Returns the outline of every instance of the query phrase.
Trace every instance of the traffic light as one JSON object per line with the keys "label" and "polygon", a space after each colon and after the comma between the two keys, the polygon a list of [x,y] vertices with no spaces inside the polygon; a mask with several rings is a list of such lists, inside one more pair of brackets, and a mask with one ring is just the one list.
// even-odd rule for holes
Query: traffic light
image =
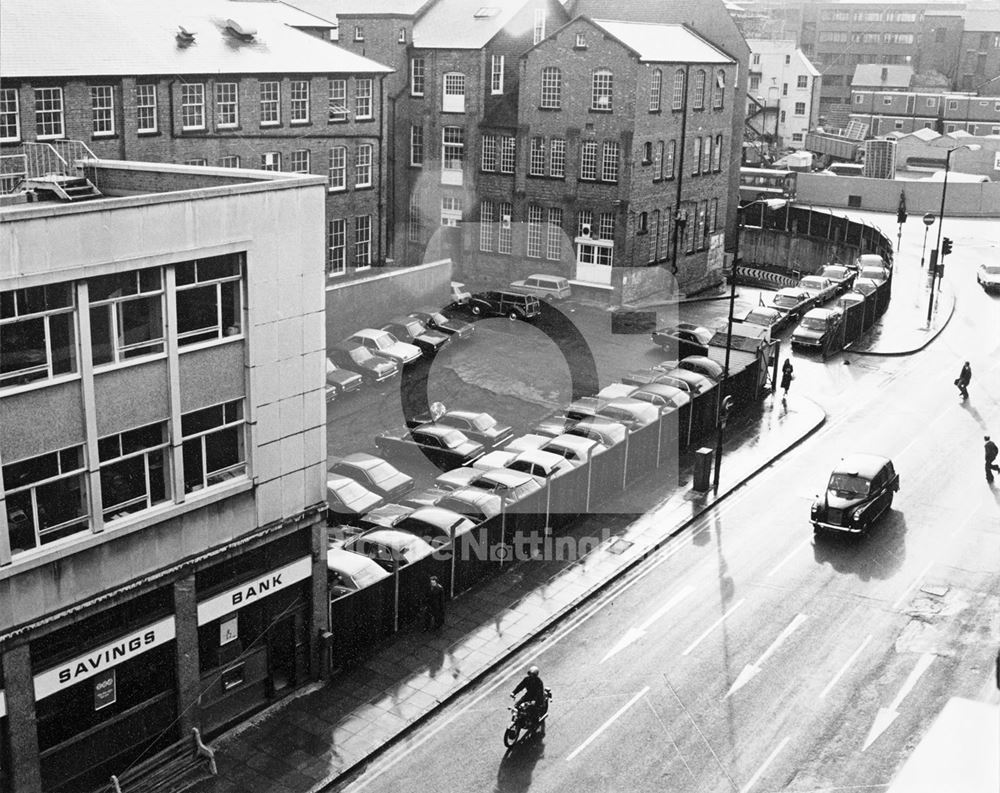
{"label": "traffic light", "polygon": [[948,255],[952,253],[952,240],[945,236],[942,240],[942,250],[941,252],[942,256]]}

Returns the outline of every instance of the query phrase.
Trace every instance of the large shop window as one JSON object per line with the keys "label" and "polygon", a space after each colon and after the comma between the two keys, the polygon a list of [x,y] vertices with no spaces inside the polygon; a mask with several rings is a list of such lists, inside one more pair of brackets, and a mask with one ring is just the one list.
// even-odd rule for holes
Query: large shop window
{"label": "large shop window", "polygon": [[242,475],[246,472],[246,448],[243,400],[234,400],[226,403],[190,412],[182,416],[183,453],[185,492],[190,493]]}
{"label": "large shop window", "polygon": [[149,508],[158,503],[166,501],[169,496],[168,437],[166,422],[159,422],[102,438],[98,443],[104,521],[112,521]]}
{"label": "large shop window", "polygon": [[11,552],[15,554],[31,550],[45,544],[88,529],[89,520],[83,445],[67,448],[3,466],[3,479],[6,492],[6,505]]}
{"label": "large shop window", "polygon": [[19,385],[77,371],[75,336],[74,291],[71,282],[0,292],[0,387]]}
{"label": "large shop window", "polygon": [[94,365],[116,363],[133,358],[164,352],[163,294],[162,275],[160,268],[142,270],[97,277],[88,281],[91,324],[91,340]]}
{"label": "large shop window", "polygon": [[242,294],[241,287],[243,264],[243,253],[234,253],[182,263],[176,266],[178,333],[179,344],[183,346],[240,334],[242,327]]}

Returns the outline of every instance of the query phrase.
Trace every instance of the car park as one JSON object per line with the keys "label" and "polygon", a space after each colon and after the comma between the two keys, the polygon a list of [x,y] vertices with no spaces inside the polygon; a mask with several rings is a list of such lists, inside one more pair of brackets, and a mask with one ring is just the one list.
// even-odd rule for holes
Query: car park
{"label": "car park", "polygon": [[465,289],[465,284],[460,282],[452,281],[450,283],[450,296],[453,303],[461,305],[467,304],[471,298],[471,293]]}
{"label": "car park", "polygon": [[612,400],[597,411],[596,415],[622,424],[633,431],[653,423],[659,418],[659,410],[653,405],[646,401],[633,399],[626,397]]}
{"label": "car park", "polygon": [[843,314],[838,309],[818,308],[813,308],[805,314],[799,324],[793,332],[791,339],[792,347],[802,347],[827,351],[830,347],[832,340],[840,330],[843,318]]}
{"label": "car park", "polygon": [[351,518],[356,517],[382,505],[384,501],[382,496],[368,489],[351,477],[333,473],[327,473],[327,492],[328,524],[336,518]]}
{"label": "car park", "polygon": [[401,567],[411,564],[433,554],[435,549],[432,545],[416,535],[409,532],[395,529],[374,529],[362,533],[347,540],[343,545],[343,549],[364,555],[372,559],[390,573]]}
{"label": "car park", "polygon": [[653,343],[670,353],[675,353],[680,359],[689,355],[706,355],[709,342],[713,333],[706,328],[691,323],[681,322],[674,325],[666,326],[653,331],[651,335]]}
{"label": "car park", "polygon": [[328,357],[326,361],[326,384],[325,388],[327,401],[332,401],[338,397],[359,390],[363,383],[363,377],[358,373],[337,365]]}
{"label": "car park", "polygon": [[818,305],[824,303],[837,295],[840,290],[839,286],[829,279],[818,275],[809,275],[800,279],[798,288],[806,291],[812,296],[814,304]]}
{"label": "car park", "polygon": [[475,326],[460,319],[449,316],[442,311],[430,309],[420,311],[411,312],[409,316],[420,320],[430,329],[449,335],[454,339],[467,340],[474,336]]}
{"label": "car park", "polygon": [[988,294],[1000,294],[1000,265],[994,264],[981,264],[977,271],[977,282],[984,290]]}
{"label": "car park", "polygon": [[453,511],[464,516],[476,523],[481,523],[494,517],[502,512],[502,501],[500,496],[475,487],[464,487],[439,496],[434,505]]}
{"label": "car park", "polygon": [[572,293],[570,282],[565,278],[547,274],[534,274],[525,279],[513,281],[510,285],[510,291],[533,295],[536,297],[550,301],[557,300],[562,300],[570,297]]}
{"label": "car park", "polygon": [[382,329],[364,328],[354,333],[347,341],[360,344],[368,348],[371,352],[394,362],[400,366],[414,362],[421,357],[421,350],[417,346],[400,341],[392,334]]}
{"label": "car park", "polygon": [[636,390],[637,386],[618,382],[610,384],[601,389],[596,395],[599,399],[610,400],[617,398],[623,398],[628,397]]}
{"label": "car park", "polygon": [[428,330],[422,321],[412,316],[395,317],[380,329],[390,333],[402,342],[409,343],[419,348],[425,356],[432,357],[442,350],[450,340],[448,335]]}
{"label": "car park", "polygon": [[837,285],[840,293],[848,291],[857,276],[857,270],[853,269],[841,264],[830,264],[822,267],[818,275],[828,279]]}
{"label": "car park", "polygon": [[335,599],[354,593],[389,577],[389,573],[373,560],[367,556],[340,548],[329,548],[327,552],[327,576],[330,599]]}
{"label": "car park", "polygon": [[356,342],[336,344],[329,352],[329,360],[336,365],[353,372],[360,374],[365,382],[371,384],[383,383],[399,374],[399,365],[381,356],[377,356],[366,347]]}
{"label": "car park", "polygon": [[686,390],[694,397],[708,390],[715,385],[714,381],[698,373],[685,369],[676,368],[665,372],[666,378],[658,381],[670,385]]}
{"label": "car park", "polygon": [[629,429],[623,424],[605,419],[599,416],[595,417],[578,421],[565,429],[565,433],[555,433],[555,435],[562,434],[573,435],[597,441],[607,449],[625,440]]}
{"label": "car park", "polygon": [[408,493],[414,486],[414,480],[380,457],[364,452],[355,452],[333,461],[329,468],[329,473],[340,474],[353,479],[368,489],[378,494],[387,500],[394,500]]}
{"label": "car park", "polygon": [[771,307],[783,313],[790,314],[796,318],[805,313],[815,302],[813,296],[807,291],[799,287],[785,287],[778,290],[772,297],[770,303]]}
{"label": "car park", "polygon": [[890,459],[881,455],[857,453],[844,457],[833,469],[824,494],[815,500],[811,509],[811,521],[816,534],[824,531],[860,534],[869,531],[877,519],[891,507],[894,493],[899,491],[899,478]]}
{"label": "car park", "polygon": [[742,323],[767,329],[769,339],[771,335],[779,333],[790,324],[790,318],[788,314],[766,306],[759,306],[749,310],[739,321]]}
{"label": "car park", "polygon": [[636,400],[645,401],[656,407],[672,409],[677,409],[690,402],[690,397],[688,393],[676,387],[662,383],[652,383],[640,387],[632,394],[631,398]]}
{"label": "car park", "polygon": [[[720,382],[723,378],[724,374],[724,369],[723,365],[712,359],[706,356],[688,356],[679,361],[676,368],[688,370],[702,375],[716,382]],[[659,364],[658,366],[663,369],[663,364]]]}
{"label": "car park", "polygon": [[473,294],[469,302],[469,309],[473,315],[479,317],[505,316],[512,320],[531,320],[541,315],[541,307],[537,297],[510,291],[486,291]]}
{"label": "car park", "polygon": [[384,456],[390,458],[421,455],[444,470],[464,465],[470,464],[483,455],[486,450],[480,443],[471,440],[459,430],[444,425],[434,424],[427,424],[412,428],[406,427],[380,433],[375,439],[375,445]]}
{"label": "car park", "polygon": [[447,426],[461,431],[466,437],[483,445],[484,449],[488,451],[503,445],[513,438],[513,429],[509,426],[500,424],[491,414],[481,412],[462,410],[442,410],[432,407],[432,411],[407,418],[407,425],[413,427],[433,422],[441,426]]}

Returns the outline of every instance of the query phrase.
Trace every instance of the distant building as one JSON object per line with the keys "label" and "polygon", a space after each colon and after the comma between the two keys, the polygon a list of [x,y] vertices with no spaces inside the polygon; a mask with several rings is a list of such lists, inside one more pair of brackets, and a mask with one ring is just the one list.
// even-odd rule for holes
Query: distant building
{"label": "distant building", "polygon": [[964,91],[969,91],[988,96],[1000,96],[1000,11],[995,4],[991,10],[970,10],[966,12],[958,57],[955,88]]}
{"label": "distant building", "polygon": [[930,129],[940,133],[963,131],[973,135],[1000,135],[1000,98],[942,92],[899,91],[893,88],[885,90],[858,89],[852,90],[851,120],[865,127],[867,137],[878,137],[894,132],[907,134],[921,129]]}
{"label": "distant building", "polygon": [[[320,675],[319,632],[326,628],[324,221],[327,184],[324,177],[114,160],[80,160],[83,167],[27,174],[34,200],[0,207],[0,789],[14,793],[91,790],[138,759],[200,729],[206,738]],[[81,180],[93,187],[88,198],[64,197]]]}
{"label": "distant building", "polygon": [[950,157],[950,174],[970,174],[988,178],[993,181],[1000,181],[1000,134],[972,136],[961,132],[942,135],[927,129],[896,137],[896,159],[897,175],[909,178],[926,178],[930,175],[943,173],[947,151],[964,144],[976,144],[980,146],[979,150],[959,149]]}
{"label": "distant building", "polygon": [[806,133],[817,124],[822,78],[817,70],[792,40],[772,40],[752,39],[747,42],[751,49],[747,103],[747,125],[757,137],[774,136],[777,150],[803,148]]}

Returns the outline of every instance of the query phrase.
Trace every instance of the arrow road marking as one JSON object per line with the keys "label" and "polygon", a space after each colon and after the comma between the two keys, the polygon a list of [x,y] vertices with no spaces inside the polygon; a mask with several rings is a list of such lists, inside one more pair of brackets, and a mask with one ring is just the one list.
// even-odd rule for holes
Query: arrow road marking
{"label": "arrow road marking", "polygon": [[935,655],[931,653],[923,653],[892,702],[887,708],[880,708],[864,744],[862,751],[866,750],[893,722],[899,715],[898,710],[903,700],[914,687],[921,676],[935,659]]}
{"label": "arrow road marking", "polygon": [[684,656],[688,655],[692,650],[739,607],[745,602],[745,597],[736,603],[714,623],[685,650],[682,654]]}
{"label": "arrow road marking", "polygon": [[603,663],[628,646],[644,636],[648,629],[669,610],[694,591],[693,586],[688,585],[678,592],[640,625],[636,627],[629,628],[621,638],[608,652],[600,662]]}
{"label": "arrow road marking", "polygon": [[650,690],[650,686],[646,686],[634,696],[593,733],[576,749],[567,757],[567,761],[571,761],[607,729],[616,720],[622,715]]}
{"label": "arrow road marking", "polygon": [[761,671],[762,666],[781,645],[808,617],[803,614],[798,614],[754,664],[746,665],[730,688],[726,695],[727,698],[741,688]]}
{"label": "arrow road marking", "polygon": [[819,699],[824,699],[827,694],[836,684],[868,644],[870,643],[872,636],[869,634],[827,685],[819,695]]}

